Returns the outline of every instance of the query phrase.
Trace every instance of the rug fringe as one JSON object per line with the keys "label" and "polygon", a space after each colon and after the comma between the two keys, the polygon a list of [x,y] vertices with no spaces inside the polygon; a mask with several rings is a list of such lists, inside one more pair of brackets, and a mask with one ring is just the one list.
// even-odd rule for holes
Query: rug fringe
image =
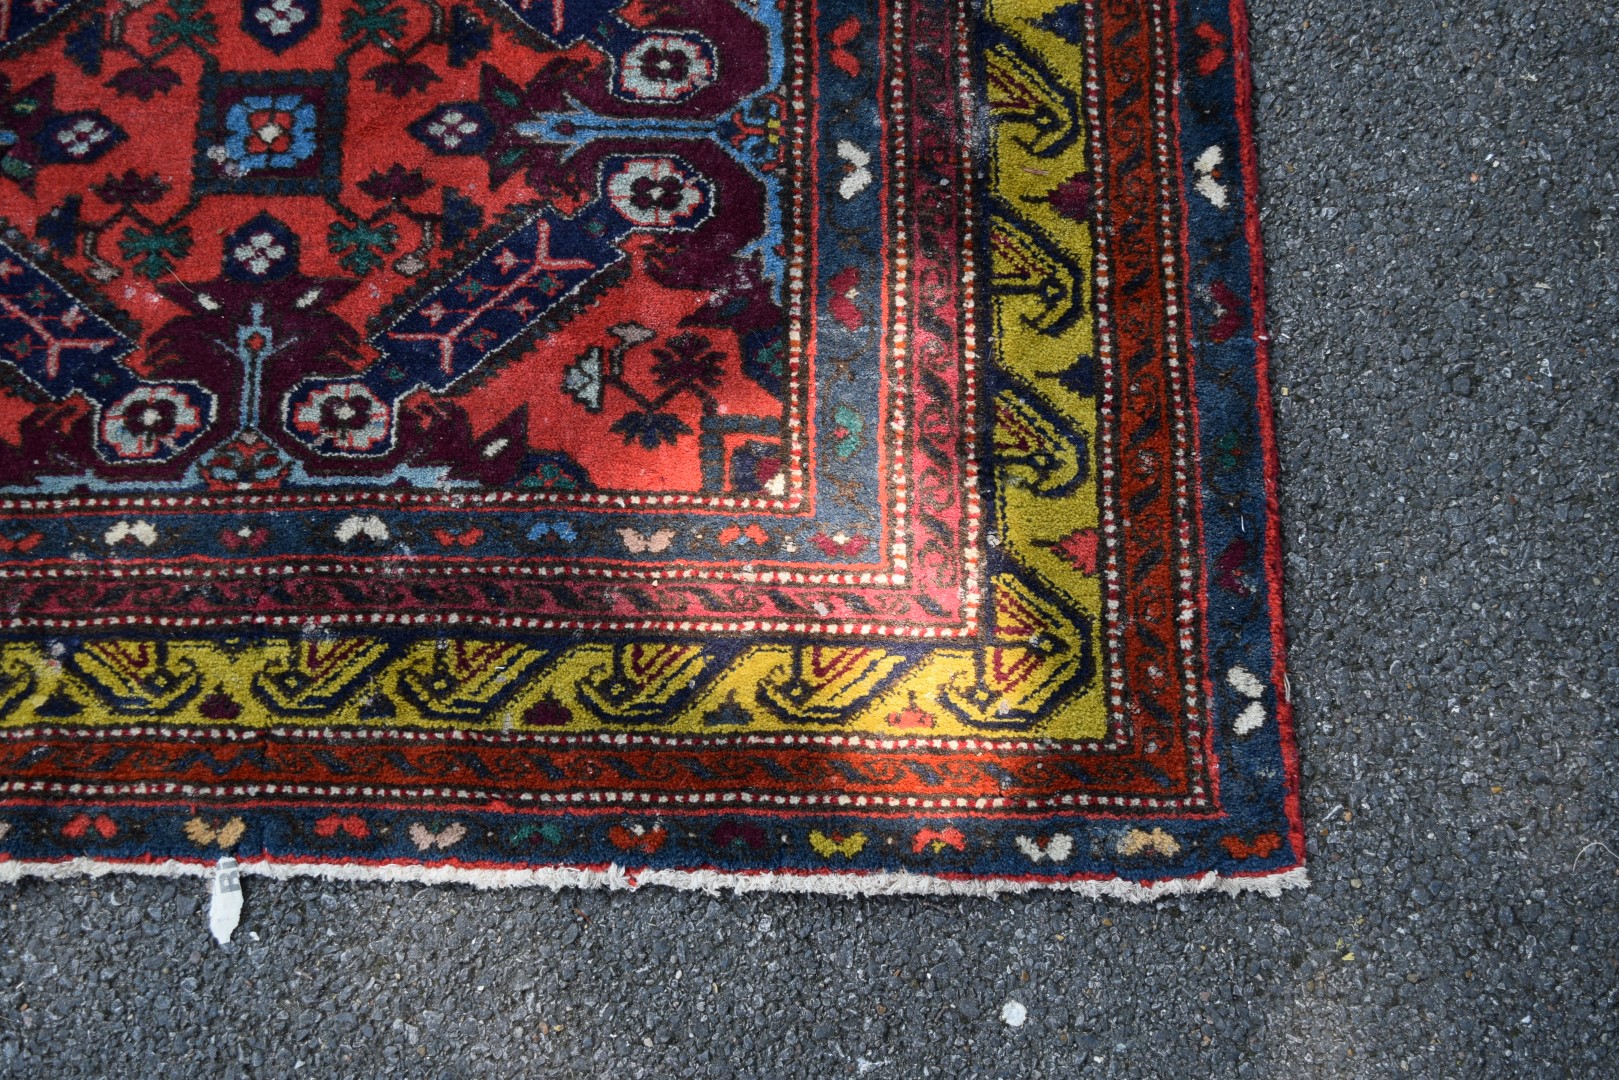
{"label": "rug fringe", "polygon": [[[1142,883],[1120,879],[953,879],[901,872],[800,874],[788,873],[733,873],[709,870],[629,869],[615,864],[602,868],[559,868],[499,869],[405,863],[372,865],[245,860],[239,862],[241,874],[282,879],[309,877],[341,881],[373,881],[471,885],[483,889],[520,887],[637,889],[649,885],[709,893],[787,892],[842,896],[952,895],[985,897],[1045,890],[1070,892],[1089,897],[1144,902],[1175,896],[1214,892],[1236,895],[1247,892],[1278,898],[1284,890],[1308,887],[1310,879],[1304,866],[1266,875],[1224,877],[1212,871],[1199,876]],[[81,858],[58,861],[0,861],[0,883],[15,883],[25,878],[60,879],[84,876],[100,877],[116,873],[154,877],[209,876],[214,864],[176,860],[153,862],[121,862]]]}

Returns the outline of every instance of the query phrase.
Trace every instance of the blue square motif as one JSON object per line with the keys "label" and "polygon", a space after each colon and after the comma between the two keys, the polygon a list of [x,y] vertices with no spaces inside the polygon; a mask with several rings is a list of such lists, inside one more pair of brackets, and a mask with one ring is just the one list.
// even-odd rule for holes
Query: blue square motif
{"label": "blue square motif", "polygon": [[262,72],[214,72],[205,73],[200,85],[201,97],[194,163],[194,189],[198,194],[237,193],[268,195],[335,195],[341,184],[341,140],[346,104],[347,77],[341,72],[274,71]]}

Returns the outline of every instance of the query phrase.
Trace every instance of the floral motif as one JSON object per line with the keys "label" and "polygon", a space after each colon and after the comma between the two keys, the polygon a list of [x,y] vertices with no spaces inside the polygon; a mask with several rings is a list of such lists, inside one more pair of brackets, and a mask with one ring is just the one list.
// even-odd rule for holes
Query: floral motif
{"label": "floral motif", "polygon": [[398,229],[392,222],[383,222],[374,226],[362,222],[352,223],[338,221],[331,224],[328,231],[328,245],[330,250],[341,255],[340,262],[344,268],[357,275],[362,275],[382,264],[383,255],[397,250]]}
{"label": "floral motif", "polygon": [[[214,824],[201,816],[190,818],[183,826],[184,835],[194,844],[201,847],[209,847],[217,844],[220,849],[227,850],[239,842],[246,831],[246,824],[240,816],[233,816],[222,823]],[[216,692],[216,697],[224,696]],[[237,706],[238,714],[241,709]]]}
{"label": "floral motif", "polygon": [[255,21],[262,25],[269,34],[278,37],[284,37],[308,17],[306,11],[293,0],[270,0],[272,2],[256,9],[253,14]]}
{"label": "floral motif", "polygon": [[153,18],[149,41],[152,46],[182,45],[206,56],[205,45],[218,43],[217,26],[213,15],[204,9],[204,0],[169,0],[168,11],[159,13]]}
{"label": "floral motif", "polygon": [[711,340],[699,334],[686,332],[669,339],[665,346],[652,349],[655,361],[651,371],[661,385],[687,387],[699,385],[713,389],[721,384],[724,353],[711,348]]}
{"label": "floral motif", "polygon": [[189,253],[192,243],[190,227],[184,225],[171,229],[154,227],[149,231],[132,226],[125,229],[119,242],[120,252],[131,261],[137,273],[153,280],[173,271],[170,259],[182,259]]}
{"label": "floral motif", "polygon": [[229,109],[225,122],[227,136],[224,146],[224,154],[243,174],[259,170],[290,168],[312,156],[316,149],[316,108],[298,93],[271,95],[249,95]]}
{"label": "floral motif", "polygon": [[208,67],[197,82],[200,101],[192,194],[246,193],[267,196],[306,194],[336,197],[343,186],[341,163],[348,92],[348,75],[342,71],[220,70]]}
{"label": "floral motif", "polygon": [[226,239],[225,273],[232,278],[245,281],[267,281],[281,278],[292,272],[297,264],[297,237],[287,225],[262,212]]}
{"label": "floral motif", "polygon": [[158,542],[159,535],[155,527],[144,520],[129,521],[121,520],[108,529],[103,535],[104,540],[110,547],[128,543],[138,543],[148,548]]}
{"label": "floral motif", "polygon": [[649,855],[656,853],[668,838],[669,833],[666,827],[659,825],[648,826],[638,823],[632,823],[628,825],[614,825],[607,831],[607,839],[616,847],[625,851]]}
{"label": "floral motif", "polygon": [[617,89],[623,95],[638,101],[657,102],[675,102],[686,98],[713,82],[716,72],[715,60],[708,44],[695,37],[655,34],[643,39],[626,53],[618,65]]}
{"label": "floral motif", "polygon": [[871,543],[871,538],[858,534],[851,536],[841,530],[829,536],[823,529],[811,537],[811,542],[830,557],[855,557]]}
{"label": "floral motif", "polygon": [[472,102],[452,102],[441,106],[412,123],[407,130],[435,153],[446,155],[475,155],[481,153],[494,137],[494,125],[486,110],[479,104]]}
{"label": "floral motif", "polygon": [[668,228],[691,224],[691,219],[706,200],[695,176],[685,171],[673,160],[667,158],[629,159],[609,180],[607,186],[608,198],[619,213],[633,224],[646,227]]}
{"label": "floral motif", "polygon": [[126,133],[101,113],[92,111],[80,111],[65,114],[47,123],[38,137],[42,160],[53,163],[85,163],[97,160],[128,137]]}
{"label": "floral motif", "polygon": [[119,831],[117,825],[112,818],[105,814],[98,814],[93,817],[87,813],[79,813],[61,827],[61,831],[64,836],[76,840],[86,838],[92,830],[105,840],[110,839]]}
{"label": "floral motif", "polygon": [[153,460],[172,456],[202,430],[208,419],[186,392],[177,387],[165,385],[147,385],[133,390],[106,410],[101,420],[101,436],[104,443],[124,460]]}
{"label": "floral motif", "polygon": [[408,830],[408,835],[419,851],[425,852],[434,847],[444,851],[467,836],[467,827],[459,822],[453,822],[446,827],[435,832],[422,822],[412,823]]}
{"label": "floral motif", "polygon": [[402,37],[406,30],[407,20],[404,8],[388,0],[357,0],[356,4],[344,12],[342,20],[342,39],[348,42],[358,38],[362,44],[373,45],[385,50],[393,48],[392,40]]}
{"label": "floral motif", "polygon": [[345,453],[366,453],[385,447],[390,435],[390,412],[388,406],[361,382],[325,383],[310,389],[291,407],[289,420],[294,431],[307,442],[328,452]]}
{"label": "floral motif", "polygon": [[608,331],[618,341],[607,350],[594,344],[564,370],[562,389],[593,413],[601,412],[607,387],[611,387],[629,399],[634,406],[611,425],[610,430],[623,437],[626,445],[637,442],[648,451],[666,443],[674,446],[681,436],[692,434],[692,428],[678,416],[663,410],[680,395],[689,394],[697,398],[707,412],[717,407],[710,391],[722,384],[725,355],[708,337],[692,332],[679,333],[651,351],[654,361],[650,372],[660,388],[656,393],[642,393],[626,375],[626,358],[632,348],[655,339],[654,332],[636,322],[617,324]]}
{"label": "floral motif", "polygon": [[301,41],[319,24],[320,6],[318,0],[245,0],[243,7],[242,28],[263,46],[279,54]]}
{"label": "floral motif", "polygon": [[1016,836],[1015,847],[1033,863],[1037,864],[1045,859],[1055,864],[1065,862],[1074,851],[1073,837],[1066,833],[1056,833],[1049,836],[1042,837]]}

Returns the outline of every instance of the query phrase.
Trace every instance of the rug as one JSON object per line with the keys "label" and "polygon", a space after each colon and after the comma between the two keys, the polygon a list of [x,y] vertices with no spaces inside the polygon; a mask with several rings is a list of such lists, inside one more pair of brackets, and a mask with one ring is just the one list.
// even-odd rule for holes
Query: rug
{"label": "rug", "polygon": [[1240,0],[29,0],[0,7],[0,876],[207,872],[227,852],[249,873],[443,881],[876,892],[986,892],[1047,886],[1137,898],[1201,889],[1275,891],[1304,882],[1298,787],[1283,659],[1279,548],[1244,21]]}

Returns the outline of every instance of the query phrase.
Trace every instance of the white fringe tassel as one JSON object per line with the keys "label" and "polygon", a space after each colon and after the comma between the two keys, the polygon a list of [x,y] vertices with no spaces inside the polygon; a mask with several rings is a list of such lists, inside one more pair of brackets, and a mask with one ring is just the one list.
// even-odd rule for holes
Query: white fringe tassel
{"label": "white fringe tassel", "polygon": [[[715,894],[727,889],[737,892],[787,892],[850,896],[913,895],[991,896],[1040,890],[1066,891],[1093,898],[1105,897],[1140,902],[1196,893],[1217,892],[1233,895],[1249,891],[1276,898],[1286,889],[1308,887],[1309,879],[1304,867],[1264,876],[1223,877],[1216,872],[1143,884],[1121,879],[1077,880],[1025,880],[1005,878],[953,879],[904,872],[734,873],[707,870],[629,869],[614,864],[602,869],[547,867],[527,869],[486,869],[411,863],[376,865],[288,862],[247,858],[238,863],[242,874],[276,878],[315,877],[330,880],[468,884],[482,889],[529,886],[628,889],[656,885]],[[16,882],[26,877],[56,879],[124,873],[158,877],[211,876],[214,864],[172,860],[151,863],[113,862],[80,857],[62,861],[0,861],[0,882]]]}

